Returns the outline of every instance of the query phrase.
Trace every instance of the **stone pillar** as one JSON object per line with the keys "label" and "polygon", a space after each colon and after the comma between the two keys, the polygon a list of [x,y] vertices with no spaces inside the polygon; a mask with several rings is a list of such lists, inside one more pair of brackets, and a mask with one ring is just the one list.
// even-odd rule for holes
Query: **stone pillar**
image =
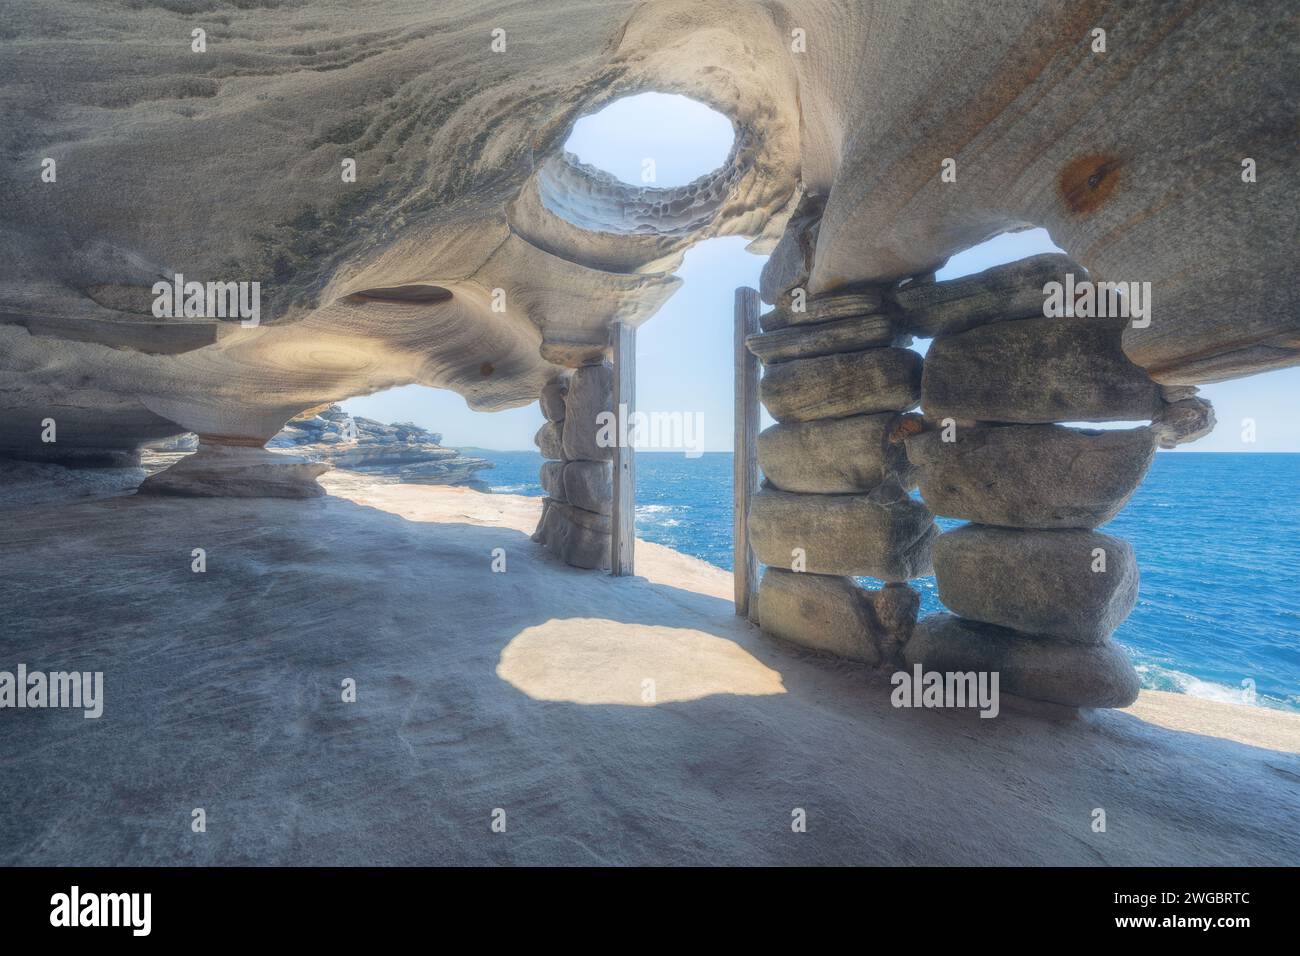
{"label": "stone pillar", "polygon": [[[748,338],[747,347],[765,364],[759,398],[777,423],[758,435],[758,463],[765,479],[751,502],[747,525],[757,559],[766,566],[758,591],[758,622],[764,632],[788,641],[869,664],[895,664],[916,620],[920,596],[904,582],[931,573],[931,544],[937,533],[930,511],[907,493],[915,486],[902,442],[906,435],[919,429],[919,418],[906,414],[920,399],[923,361],[889,315],[879,287],[863,287],[805,300],[800,289],[782,291],[775,310],[761,317],[762,332]],[[812,244],[793,240],[785,245],[805,261],[792,267],[778,255],[769,266],[778,274],[806,277]],[[880,590],[865,589],[853,577],[872,576],[887,583]]]}
{"label": "stone pillar", "polygon": [[544,490],[543,515],[532,537],[572,566],[593,569],[609,568],[611,528],[613,447],[598,442],[600,412],[613,410],[613,369],[608,363],[582,366],[553,380],[542,391],[540,404],[547,421],[534,438],[545,460],[539,475]]}
{"label": "stone pillar", "polygon": [[[934,545],[934,567],[940,600],[954,613],[930,615],[919,622],[904,652],[905,661],[933,671],[998,671],[1001,692],[1064,707],[1123,707],[1135,700],[1139,683],[1131,663],[1110,636],[1136,604],[1139,574],[1132,548],[1123,540],[1095,531],[1123,507],[1149,468],[1156,448],[1203,434],[1213,421],[1206,403],[1187,394],[1171,396],[1124,356],[1120,341],[1127,320],[1043,316],[1044,284],[1072,272],[1078,281],[1087,272],[1061,255],[1035,257],[949,282],[905,283],[892,294],[903,330],[933,337],[922,379],[923,430],[904,439],[908,458],[916,468],[921,497],[935,513],[971,522],[940,536]],[[1056,422],[1150,420],[1153,424],[1125,430],[1067,429]]]}
{"label": "stone pillar", "polygon": [[267,497],[300,499],[324,496],[325,490],[315,479],[333,467],[327,463],[312,461],[290,453],[271,451],[258,442],[241,444],[200,435],[197,450],[163,470],[147,478],[138,488],[137,494],[194,497]]}
{"label": "stone pillar", "polygon": [[323,462],[314,462],[289,453],[268,450],[265,445],[291,419],[303,410],[299,407],[263,407],[250,411],[240,407],[144,396],[140,400],[151,411],[198,435],[198,450],[146,479],[139,487],[138,494],[201,497],[257,497],[302,498],[320,497],[326,492],[315,479],[333,466]]}

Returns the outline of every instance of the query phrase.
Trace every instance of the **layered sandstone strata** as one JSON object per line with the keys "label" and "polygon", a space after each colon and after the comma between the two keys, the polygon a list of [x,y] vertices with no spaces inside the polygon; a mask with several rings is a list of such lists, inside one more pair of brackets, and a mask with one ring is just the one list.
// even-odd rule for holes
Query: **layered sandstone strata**
{"label": "layered sandstone strata", "polygon": [[[305,407],[412,382],[455,390],[481,411],[526,405],[563,368],[600,358],[610,318],[635,325],[651,316],[679,284],[672,272],[697,239],[744,235],[773,260],[762,290],[768,302],[802,282],[805,309],[784,303],[763,322],[767,331],[823,326],[814,336],[772,340],[768,357],[817,358],[827,349],[876,347],[875,322],[852,321],[895,305],[921,335],[976,333],[985,317],[1024,319],[1034,284],[1059,272],[1060,260],[1024,265],[1024,278],[948,305],[956,290],[918,279],[883,299],[900,279],[929,276],[952,254],[1001,231],[1039,225],[1095,276],[1152,282],[1158,317],[1119,336],[1124,356],[1165,385],[1235,377],[1300,361],[1295,288],[1276,274],[1295,231],[1291,187],[1296,89],[1286,3],[1227,0],[1186,13],[1152,0],[1098,7],[1016,0],[998,4],[760,3],[743,0],[544,0],[505,7],[398,0],[367,10],[364,26],[345,0],[239,4],[213,17],[204,3],[91,4],[38,0],[5,10],[6,83],[0,89],[0,195],[0,453],[75,463],[124,462],[140,444],[185,431],[264,441]],[[734,121],[736,144],[722,167],[683,187],[630,186],[574,161],[562,148],[573,122],[626,92],[669,89],[709,103]],[[229,316],[153,316],[150,286],[181,274],[199,282],[260,282],[260,325]],[[42,447],[40,422],[59,418],[59,446]],[[1098,53],[1090,35],[1100,25],[1121,41]],[[207,30],[207,51],[190,49],[194,28]],[[952,182],[938,175],[945,157],[958,171]],[[510,40],[499,54],[489,46],[496,30]],[[792,49],[792,30],[811,42]]]}

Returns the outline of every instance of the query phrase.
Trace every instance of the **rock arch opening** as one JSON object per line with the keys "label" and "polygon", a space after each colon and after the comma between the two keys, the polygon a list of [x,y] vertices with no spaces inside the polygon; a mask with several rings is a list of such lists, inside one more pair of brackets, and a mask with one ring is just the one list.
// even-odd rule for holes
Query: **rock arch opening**
{"label": "rock arch opening", "polygon": [[707,105],[681,95],[647,92],[617,99],[577,121],[560,154],[550,157],[539,170],[538,191],[542,204],[552,213],[584,230],[633,235],[685,236],[706,226],[724,203],[748,163],[747,134],[739,131],[727,117]]}

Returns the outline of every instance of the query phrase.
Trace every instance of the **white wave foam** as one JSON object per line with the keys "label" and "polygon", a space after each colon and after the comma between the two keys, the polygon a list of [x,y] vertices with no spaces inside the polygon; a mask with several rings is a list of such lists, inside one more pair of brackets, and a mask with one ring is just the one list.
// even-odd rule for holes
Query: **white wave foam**
{"label": "white wave foam", "polygon": [[[1243,688],[1206,681],[1186,673],[1152,664],[1139,664],[1135,666],[1143,685],[1151,689],[1171,691],[1207,700],[1244,705],[1251,705],[1253,701],[1247,699]],[[1253,704],[1258,706],[1258,697]]]}

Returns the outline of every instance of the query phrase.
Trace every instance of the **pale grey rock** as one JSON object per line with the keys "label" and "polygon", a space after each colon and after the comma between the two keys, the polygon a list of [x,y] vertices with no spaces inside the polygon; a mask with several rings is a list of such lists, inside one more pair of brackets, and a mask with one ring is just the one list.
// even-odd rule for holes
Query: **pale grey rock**
{"label": "pale grey rock", "polygon": [[563,422],[547,421],[536,433],[534,441],[544,459],[561,460],[565,458],[563,443]]}
{"label": "pale grey rock", "polygon": [[787,361],[767,368],[760,383],[760,400],[778,422],[796,422],[892,411],[904,411],[914,406],[921,397],[922,357],[909,349],[883,348],[858,352]]}
{"label": "pale grey rock", "polygon": [[851,318],[885,314],[887,310],[884,301],[885,287],[873,284],[843,289],[817,296],[806,295],[802,301],[802,308],[798,308],[798,303],[791,297],[782,297],[776,308],[760,316],[760,328],[767,333],[808,325],[824,324]]}
{"label": "pale grey rock", "polygon": [[146,478],[136,493],[143,495],[161,495],[191,497],[274,498],[310,498],[324,495],[324,490],[315,479],[332,467],[326,463],[309,461],[296,455],[271,451],[261,447],[207,443],[201,436],[197,452],[181,459],[165,470]]}
{"label": "pale grey rock", "polygon": [[601,431],[600,418],[602,413],[613,412],[613,368],[608,364],[585,366],[575,370],[570,380],[565,402],[566,410],[563,433],[563,457],[569,460],[607,461],[613,458],[614,446],[602,447],[597,440]]}
{"label": "pale grey rock", "polygon": [[[311,461],[321,461],[333,466],[373,474],[392,475],[408,483],[487,486],[473,477],[477,471],[494,467],[487,459],[462,455],[459,450],[441,446],[442,436],[409,422],[387,424],[364,417],[350,415],[336,403],[310,410],[292,419],[268,443],[268,448],[289,450]],[[158,449],[160,443],[152,443],[151,447]],[[183,441],[174,447],[184,448]]]}
{"label": "pale grey rock", "polygon": [[584,461],[572,461],[565,463],[563,470],[563,493],[560,497],[578,508],[604,515],[611,514],[613,490],[611,462]]}
{"label": "pale grey rock", "polygon": [[806,572],[832,575],[868,576],[887,581],[903,581],[928,574],[931,569],[931,544],[937,533],[930,510],[898,489],[894,494],[848,495],[794,494],[763,488],[752,497],[749,513],[749,528],[752,544],[759,561],[772,567],[792,569],[795,562],[794,548],[803,550]]}
{"label": "pale grey rock", "polygon": [[544,417],[549,421],[556,422],[562,421],[566,414],[565,398],[568,390],[568,381],[555,381],[547,384],[540,393],[539,404]]}
{"label": "pale grey rock", "polygon": [[934,340],[926,356],[921,399],[927,418],[955,417],[993,422],[1032,423],[1075,421],[1149,420],[1163,408],[1158,385],[1124,355],[1119,343],[1124,321],[1069,318],[1037,318],[995,323]]}
{"label": "pale grey rock", "polygon": [[1216,425],[1216,417],[1211,403],[1200,397],[1189,397],[1172,402],[1161,409],[1153,420],[1153,426],[1161,448],[1169,449],[1181,444],[1195,441],[1209,434]]}
{"label": "pale grey rock", "polygon": [[[187,432],[167,438],[146,443],[144,447],[154,452],[163,453],[188,453],[197,450],[199,440],[197,435],[191,432]],[[271,442],[268,446],[274,447]]]}
{"label": "pale grey rock", "polygon": [[[1138,567],[1132,547],[1122,539],[1086,530],[1027,530],[968,525],[940,535],[933,545],[933,560],[939,598],[945,606],[961,617],[1015,629],[1046,639],[1077,643],[1101,643],[1121,624],[1136,604],[1139,580]],[[1098,550],[1104,554],[1104,571],[1095,571]]]}
{"label": "pale grey rock", "polygon": [[882,660],[888,664],[895,664],[901,661],[902,651],[910,639],[917,621],[920,604],[920,593],[905,583],[891,581],[873,593],[873,607],[876,625],[879,629],[879,644]]}
{"label": "pale grey rock", "polygon": [[[485,492],[490,490],[488,483],[473,476],[477,471],[494,467],[492,463],[485,459],[458,455],[446,460],[428,460],[402,466],[395,471],[397,476],[403,483],[462,486]],[[361,469],[372,473],[376,469]]]}
{"label": "pale grey rock", "polygon": [[746,347],[765,364],[771,365],[793,359],[815,357],[898,344],[893,322],[887,315],[864,315],[835,320],[813,325],[800,325],[751,335],[746,338]]}
{"label": "pale grey rock", "polygon": [[[1253,315],[1249,324],[1266,336],[1254,344],[1236,348],[1232,342],[1220,341],[1218,351],[1202,354],[1193,351],[1197,344],[1216,334],[1222,338],[1223,332],[1204,320],[1200,329],[1186,329],[1183,341],[1171,337],[1163,342],[1148,342],[1143,338],[1156,326],[1154,322],[1144,330],[1126,328],[1124,335],[1125,350],[1135,362],[1143,362],[1149,357],[1157,360],[1147,369],[1153,378],[1163,383],[1202,384],[1219,382],[1300,364],[1300,318],[1295,317],[1294,301],[1300,298],[1300,293],[1293,291],[1291,313],[1288,317]],[[1270,335],[1282,322],[1291,322],[1291,328],[1278,335]],[[1224,327],[1236,327],[1231,323],[1224,323]]]}
{"label": "pale grey rock", "polygon": [[566,463],[558,460],[543,461],[539,471],[539,481],[548,498],[566,502],[567,500],[564,492],[563,473]]}
{"label": "pale grey rock", "polygon": [[765,633],[811,649],[830,653],[867,664],[893,663],[912,633],[920,603],[919,594],[905,584],[891,583],[877,589],[865,589],[848,577],[789,571],[769,566],[763,573],[758,592],[758,618],[760,627]]}
{"label": "pale grey rock", "polygon": [[586,569],[609,569],[611,525],[609,516],[596,514],[553,499],[546,499],[542,519],[534,538],[568,565]]}
{"label": "pale grey rock", "polygon": [[1196,386],[1184,385],[1161,385],[1160,390],[1161,395],[1164,401],[1168,403],[1175,403],[1186,399],[1193,398],[1198,394],[1199,390]]}
{"label": "pale grey rock", "polygon": [[141,451],[137,448],[93,447],[57,442],[45,444],[34,443],[30,445],[3,450],[0,459],[57,465],[71,469],[93,470],[98,469],[135,469],[141,467]]}
{"label": "pale grey rock", "polygon": [[899,434],[907,417],[889,412],[806,422],[777,423],[758,435],[757,452],[759,466],[769,483],[778,490],[802,493],[835,494],[871,491],[891,476],[907,489],[913,486],[912,473],[903,443]]}
{"label": "pale grey rock", "polygon": [[1110,639],[1097,644],[1077,644],[1038,640],[1010,629],[964,620],[953,615],[940,613],[920,618],[903,652],[907,666],[920,664],[925,671],[998,673],[999,691],[1025,698],[1073,707],[1096,708],[1126,707],[1138,699],[1139,679],[1126,653]]}
{"label": "pale grey rock", "polygon": [[544,544],[546,540],[548,531],[548,520],[550,512],[554,499],[548,496],[542,499],[542,511],[536,527],[529,538],[534,542]]}
{"label": "pale grey rock", "polygon": [[49,503],[67,503],[72,501],[112,497],[129,494],[148,476],[144,467],[84,469],[49,463],[23,461],[0,458],[0,511]]}
{"label": "pale grey rock", "polygon": [[1144,477],[1154,456],[1156,431],[1149,427],[1117,430],[1075,429],[1054,425],[957,426],[952,432],[955,441],[945,442],[942,427],[906,437],[906,455],[914,467],[922,498],[936,514],[987,524],[1023,528],[1094,528],[1107,522],[1121,510]]}
{"label": "pale grey rock", "polygon": [[[460,497],[436,489],[375,487],[327,474],[327,497],[314,501],[124,498],[9,511],[0,540],[5,665],[106,670],[104,718],[86,721],[78,711],[0,711],[5,764],[0,781],[0,866],[351,865],[500,864],[504,836],[475,823],[476,836],[436,814],[441,798],[475,789],[564,793],[579,802],[540,800],[526,815],[558,838],[510,844],[511,861],[528,865],[917,864],[1085,865],[1199,866],[1249,861],[1290,867],[1300,861],[1300,788],[1285,772],[1297,767],[1294,714],[1144,690],[1132,712],[1097,712],[1090,721],[1057,727],[1003,709],[998,718],[894,709],[889,681],[784,649],[730,613],[730,579],[668,549],[639,549],[636,578],[568,570],[508,527],[465,520]],[[201,844],[184,822],[197,794],[230,795],[218,839]],[[774,839],[793,807],[872,807],[822,831],[812,809],[808,834]],[[1124,833],[1110,809],[1110,835],[1090,834],[1087,795],[1100,792],[1103,807],[1123,806]],[[358,704],[333,703],[340,672],[358,680]],[[189,548],[210,543],[207,576],[189,573]],[[182,810],[124,815],[123,798],[142,794],[149,806]],[[500,545],[508,551],[508,574],[491,574],[489,552]],[[593,819],[628,825],[617,840],[595,834]],[[646,707],[640,693],[646,676],[655,679],[659,704]],[[667,812],[678,830],[636,826]],[[310,807],[316,837],[302,838],[303,808]],[[512,497],[501,503],[519,517],[528,510]],[[96,785],[72,784],[71,767]],[[91,633],[68,622],[94,621]]]}
{"label": "pale grey rock", "polygon": [[1046,296],[1042,288],[1049,282],[1064,282],[1067,273],[1073,273],[1076,282],[1087,280],[1087,271],[1063,254],[1043,254],[996,266],[979,273],[941,282],[914,282],[892,291],[890,297],[899,310],[899,327],[914,335],[931,338],[962,332],[983,324],[1042,316]]}
{"label": "pale grey rock", "polygon": [[813,266],[818,228],[827,197],[804,193],[761,272],[759,289],[761,298],[769,304],[775,304],[794,287],[806,286]]}
{"label": "pale grey rock", "polygon": [[871,594],[847,577],[794,572],[771,567],[764,571],[758,590],[758,618],[761,629],[768,634],[801,646],[868,664],[879,663],[881,656]]}

